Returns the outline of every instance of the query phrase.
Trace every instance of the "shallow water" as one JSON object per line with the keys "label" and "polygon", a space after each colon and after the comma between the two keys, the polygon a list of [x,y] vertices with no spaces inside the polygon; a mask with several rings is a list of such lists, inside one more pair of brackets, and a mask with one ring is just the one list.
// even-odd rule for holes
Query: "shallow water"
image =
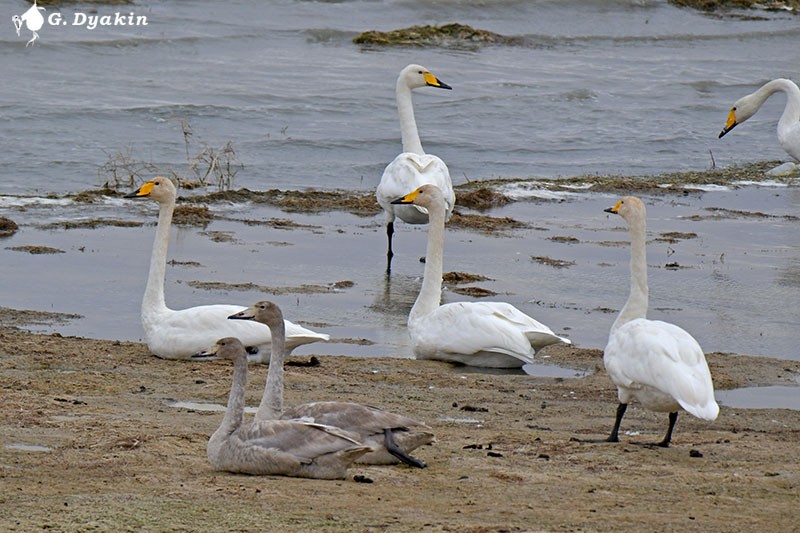
{"label": "shallow water", "polygon": [[734,408],[767,409],[774,409],[778,408],[800,410],[800,387],[784,386],[765,386],[763,387],[750,387],[732,390],[716,391],[716,399],[721,405]]}
{"label": "shallow water", "polygon": [[[795,59],[800,27],[797,16],[786,13],[751,12],[760,20],[708,15],[651,0],[434,1],[429,0],[320,2],[296,0],[256,3],[242,0],[221,3],[197,0],[188,2],[144,1],[122,8],[98,6],[98,15],[128,10],[147,17],[147,27],[99,27],[91,31],[71,25],[41,28],[40,40],[25,49],[27,33],[17,38],[10,23],[0,33],[3,75],[0,79],[0,130],[4,167],[0,193],[24,194],[83,190],[109,179],[97,169],[120,152],[183,175],[187,165],[180,120],[188,120],[193,130],[191,153],[231,141],[245,169],[236,176],[236,185],[255,189],[316,187],[375,188],[383,168],[400,150],[394,95],[395,76],[411,61],[426,65],[455,90],[415,90],[417,117],[425,149],[444,158],[456,182],[499,176],[568,176],[591,173],[654,174],[669,170],[708,168],[712,151],[717,164],[786,157],[775,140],[775,125],[784,101],[782,95],[771,99],[758,115],[723,139],[716,139],[732,102],[775,76],[799,79]],[[527,39],[525,46],[365,49],[350,42],[360,31],[455,22]],[[47,9],[70,20],[81,5]],[[0,13],[7,22],[22,4],[5,5]]]}
{"label": "shallow water", "polygon": [[[5,73],[0,80],[0,130],[5,172],[0,184],[0,214],[21,223],[21,231],[0,243],[4,307],[78,313],[85,318],[44,330],[102,338],[140,340],[139,304],[152,242],[153,226],[60,230],[43,226],[57,221],[105,218],[154,223],[155,206],[118,199],[80,205],[48,194],[93,188],[110,178],[97,170],[119,152],[157,165],[159,172],[186,172],[186,150],[180,120],[192,124],[191,151],[231,141],[243,165],[233,184],[253,189],[314,187],[373,190],[384,166],[401,148],[393,93],[397,71],[412,60],[432,68],[454,91],[417,90],[414,97],[423,146],[447,160],[455,183],[493,177],[623,173],[629,175],[709,168],[712,153],[717,166],[762,159],[785,159],[774,132],[784,97],[772,98],[757,115],[722,140],[716,139],[732,101],[778,75],[798,79],[794,63],[800,18],[784,13],[755,13],[761,20],[711,16],[653,1],[484,1],[206,2],[139,2],[129,9],[148,16],[147,28],[44,27],[39,41],[26,49],[9,24],[0,34]],[[418,290],[425,236],[423,228],[399,227],[394,272],[387,281],[382,269],[385,240],[381,216],[362,218],[343,213],[288,214],[267,206],[217,204],[210,207],[215,214],[243,218],[288,218],[312,227],[287,231],[216,218],[207,228],[173,228],[169,257],[181,263],[168,267],[167,301],[173,308],[224,301],[245,304],[268,297],[282,304],[288,317],[331,334],[338,342],[297,351],[410,358],[404,320]],[[690,330],[706,349],[800,359],[796,338],[800,284],[800,245],[796,223],[784,217],[800,213],[800,194],[796,187],[752,188],[649,198],[650,232],[694,231],[699,237],[674,243],[654,242],[650,248],[652,317],[673,321]],[[539,229],[516,230],[500,237],[456,230],[448,233],[445,269],[484,274],[492,280],[479,283],[583,346],[603,347],[614,314],[627,295],[627,249],[607,244],[626,240],[620,222],[601,213],[616,200],[612,195],[577,192],[511,204],[489,214],[516,217]],[[526,39],[526,45],[438,49],[363,49],[350,42],[359,31],[455,21]],[[254,283],[282,288],[346,280],[356,285],[336,292],[273,295],[267,292],[197,289],[190,282]],[[766,218],[687,219],[712,207],[768,213]],[[52,246],[66,253],[36,256],[8,249],[25,245]],[[531,261],[533,255],[575,262],[570,268],[557,269]],[[575,245],[549,239],[559,236],[575,237]],[[228,243],[209,232],[231,232]],[[9,18],[17,7],[5,6],[0,14]],[[518,197],[532,194],[519,188],[507,191]],[[446,291],[445,302],[466,298]],[[675,261],[683,268],[668,271],[664,266]]]}

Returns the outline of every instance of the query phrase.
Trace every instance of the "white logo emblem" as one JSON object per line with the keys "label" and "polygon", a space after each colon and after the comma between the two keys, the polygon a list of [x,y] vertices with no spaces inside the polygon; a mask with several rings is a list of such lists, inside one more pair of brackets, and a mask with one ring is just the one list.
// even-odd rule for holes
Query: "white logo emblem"
{"label": "white logo emblem", "polygon": [[24,21],[28,30],[32,32],[33,37],[27,42],[26,47],[36,41],[39,37],[37,32],[42,28],[45,20],[40,11],[46,11],[45,8],[38,7],[36,4],[36,0],[34,0],[33,6],[20,16],[16,15],[12,16],[12,21],[15,25],[17,36],[20,36],[20,30]]}

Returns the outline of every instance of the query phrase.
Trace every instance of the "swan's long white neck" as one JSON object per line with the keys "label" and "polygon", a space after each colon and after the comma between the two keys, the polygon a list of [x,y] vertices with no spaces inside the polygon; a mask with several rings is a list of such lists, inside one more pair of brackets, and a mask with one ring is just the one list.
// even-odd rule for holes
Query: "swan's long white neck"
{"label": "swan's long white neck", "polygon": [[399,115],[403,148],[403,152],[411,152],[422,155],[424,153],[419,136],[414,115],[411,90],[402,77],[397,80],[396,92],[397,106]]}
{"label": "swan's long white neck", "polygon": [[172,201],[159,204],[159,215],[151,258],[150,268],[142,305],[142,316],[143,324],[148,324],[156,319],[158,315],[168,310],[165,303],[164,291],[166,264],[170,227],[176,202]]}
{"label": "swan's long white neck", "polygon": [[429,216],[428,235],[423,282],[418,296],[409,314],[409,322],[425,316],[439,307],[441,299],[443,268],[443,256],[445,225],[445,208],[443,203],[442,205],[428,207]]}
{"label": "swan's long white neck", "polygon": [[244,411],[245,393],[247,381],[248,364],[246,356],[234,358],[233,367],[233,375],[231,388],[229,394],[227,408],[220,426],[212,436],[211,440],[214,441],[229,436],[242,426],[244,419]]}
{"label": "swan's long white neck", "polygon": [[[777,132],[780,143],[786,148],[788,140],[787,137],[791,129],[797,127],[800,122],[800,88],[795,84],[789,80],[783,79],[777,79],[769,82],[756,92],[757,104],[760,107],[768,97],[777,92],[781,91],[785,93],[787,97],[786,105],[777,126]],[[795,147],[791,153],[792,156],[800,160],[800,148]]]}
{"label": "swan's long white neck", "polygon": [[259,407],[255,416],[255,420],[270,420],[279,419],[283,412],[283,390],[285,347],[285,327],[276,327],[270,326],[271,336],[271,353],[268,373],[265,387]]}
{"label": "swan's long white neck", "polygon": [[629,222],[629,232],[631,240],[631,255],[630,264],[631,284],[629,298],[612,326],[612,331],[632,320],[646,317],[648,306],[648,294],[646,248],[646,221],[637,217]]}

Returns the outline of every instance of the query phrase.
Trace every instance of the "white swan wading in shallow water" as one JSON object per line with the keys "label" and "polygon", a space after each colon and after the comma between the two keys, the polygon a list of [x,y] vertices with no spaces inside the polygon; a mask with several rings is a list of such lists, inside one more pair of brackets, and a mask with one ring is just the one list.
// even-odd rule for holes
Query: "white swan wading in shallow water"
{"label": "white swan wading in shallow water", "polygon": [[[268,327],[254,322],[235,322],[227,320],[228,316],[242,310],[243,306],[221,304],[200,306],[179,310],[171,310],[165,305],[164,288],[169,232],[176,201],[177,191],[172,181],[165,177],[155,177],[125,198],[150,198],[159,203],[159,215],[147,283],[142,303],[141,318],[147,344],[151,352],[159,357],[169,359],[187,359],[210,348],[220,338],[230,336],[240,339],[251,354],[251,360],[267,361],[271,340],[271,335]],[[287,345],[290,350],[300,345],[329,339],[329,335],[317,333],[287,321]]]}
{"label": "white swan wading in shallow water", "polygon": [[434,184],[442,191],[446,205],[446,219],[451,215],[455,202],[455,197],[448,168],[439,157],[425,153],[422,147],[415,120],[411,93],[412,89],[428,86],[447,89],[452,87],[442,82],[424,67],[412,64],[402,70],[397,80],[396,91],[397,104],[400,122],[403,150],[385,169],[376,191],[376,199],[386,213],[386,227],[388,243],[387,254],[387,270],[390,270],[392,255],[392,239],[394,231],[394,220],[398,217],[409,224],[424,224],[428,222],[428,214],[416,206],[392,204],[392,201],[424,184]]}
{"label": "white swan wading in shallow water", "polygon": [[369,464],[391,464],[402,462],[422,469],[426,463],[411,456],[410,452],[423,445],[432,443],[435,439],[428,426],[411,418],[356,403],[334,401],[314,402],[293,407],[283,412],[283,368],[285,353],[283,345],[284,321],[280,308],[272,302],[262,301],[228,318],[242,320],[255,320],[268,326],[272,334],[272,346],[267,380],[261,402],[256,415],[256,420],[267,420],[281,418],[285,420],[302,419],[340,428],[358,435],[361,442],[372,447],[373,451],[359,457],[357,462]]}
{"label": "white swan wading in shallow water", "polygon": [[[786,79],[776,79],[767,83],[753,93],[743,97],[736,101],[730,111],[725,126],[718,136],[720,138],[755,114],[769,97],[777,92],[785,92],[787,99],[786,105],[777,126],[777,134],[779,142],[785,151],[796,160],[800,162],[800,89],[793,81]],[[798,164],[788,163],[771,170],[770,173],[775,174],[789,173],[798,169]]]}
{"label": "white swan wading in shallow water", "polygon": [[394,201],[395,204],[411,204],[426,208],[429,214],[428,238],[423,282],[418,296],[408,318],[408,327],[414,353],[418,359],[435,359],[479,367],[516,368],[532,362],[535,351],[554,343],[571,344],[569,340],[558,336],[549,328],[530,317],[508,303],[494,302],[457,302],[440,305],[441,296],[446,205],[442,192],[434,185],[424,185],[405,196]]}
{"label": "white swan wading in shallow water", "polygon": [[344,479],[348,469],[357,458],[373,449],[360,443],[357,435],[332,427],[304,421],[266,420],[244,423],[244,402],[247,379],[247,354],[243,345],[238,339],[230,337],[219,340],[211,351],[204,355],[215,355],[220,358],[232,360],[234,365],[233,378],[226,411],[221,424],[210,438],[207,447],[207,455],[210,463],[216,470],[255,475],[278,475],[322,479]]}
{"label": "white swan wading in shallow water", "polygon": [[628,224],[631,241],[631,284],[629,298],[612,326],[604,355],[604,365],[609,376],[618,389],[619,404],[613,429],[606,442],[619,442],[618,432],[628,404],[632,400],[638,400],[646,409],[669,413],[669,425],[665,438],[655,446],[668,447],[680,408],[697,417],[706,420],[715,420],[720,410],[715,400],[711,376],[703,351],[695,339],[682,328],[666,322],[647,319],[648,297],[646,250],[646,208],[639,198],[628,196],[606,211],[622,216]]}

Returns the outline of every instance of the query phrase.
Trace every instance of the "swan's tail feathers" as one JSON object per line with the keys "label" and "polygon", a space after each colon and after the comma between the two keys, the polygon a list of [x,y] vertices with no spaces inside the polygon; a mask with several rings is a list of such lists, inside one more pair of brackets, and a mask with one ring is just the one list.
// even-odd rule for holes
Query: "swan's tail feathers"
{"label": "swan's tail feathers", "polygon": [[561,337],[551,332],[532,331],[526,332],[526,336],[534,349],[537,351],[549,345],[559,343],[568,345],[572,344],[571,340],[564,337]]}
{"label": "swan's tail feathers", "polygon": [[712,421],[716,419],[719,413],[719,406],[713,398],[702,405],[690,405],[679,402],[686,411],[696,417],[705,420]]}

